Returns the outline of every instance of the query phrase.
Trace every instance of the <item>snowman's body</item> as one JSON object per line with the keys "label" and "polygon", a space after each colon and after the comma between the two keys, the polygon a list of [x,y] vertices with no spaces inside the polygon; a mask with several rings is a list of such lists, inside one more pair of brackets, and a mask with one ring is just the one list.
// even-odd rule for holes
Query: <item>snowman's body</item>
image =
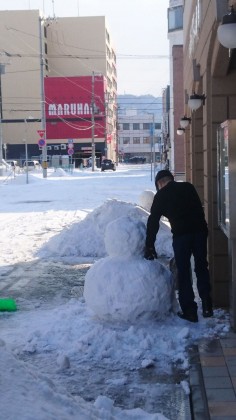
{"label": "snowman's body", "polygon": [[100,318],[108,320],[125,321],[134,321],[140,318],[147,318],[154,317],[161,319],[171,312],[176,304],[174,286],[174,280],[170,271],[157,260],[150,261],[143,259],[143,254],[146,232],[146,227],[143,221],[137,218],[133,218],[129,216],[125,216],[114,220],[108,224],[105,233],[105,242],[106,250],[109,256],[101,259],[94,264],[87,273],[85,279],[84,295],[87,305]]}

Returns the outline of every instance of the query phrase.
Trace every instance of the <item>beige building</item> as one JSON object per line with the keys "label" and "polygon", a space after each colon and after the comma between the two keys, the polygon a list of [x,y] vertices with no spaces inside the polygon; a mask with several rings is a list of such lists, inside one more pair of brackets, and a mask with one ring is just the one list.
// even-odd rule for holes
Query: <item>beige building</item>
{"label": "beige building", "polygon": [[[24,144],[26,138],[30,156],[39,154],[37,143],[39,138],[37,131],[42,128],[41,118],[42,114],[42,77],[64,77],[101,75],[105,76],[106,84],[106,91],[104,97],[104,103],[106,111],[106,129],[103,137],[94,141],[105,143],[105,136],[113,139],[108,144],[106,153],[111,159],[116,159],[116,95],[117,89],[116,66],[116,56],[105,17],[71,17],[51,19],[44,19],[38,10],[31,10],[21,11],[0,11],[0,34],[1,72],[2,132],[2,141],[7,158],[19,158],[24,155]],[[79,139],[87,145],[91,143],[91,139]],[[88,100],[91,101],[91,91],[88,91]],[[58,144],[68,141],[60,139]]]}
{"label": "beige building", "polygon": [[143,162],[152,163],[160,162],[161,158],[162,145],[161,130],[161,123],[154,114],[148,113],[138,114],[137,110],[133,109],[126,109],[125,114],[120,115],[118,121],[118,133],[119,157],[123,160],[128,161],[131,157],[131,163],[134,158],[134,162],[136,157],[143,158]]}
{"label": "beige building", "polygon": [[[225,143],[221,145],[222,123],[227,120],[236,120],[236,56],[235,49],[230,50],[221,45],[218,39],[217,30],[225,14],[229,13],[229,6],[234,4],[236,9],[236,0],[230,2],[222,0],[189,0],[184,2],[184,41],[184,82],[185,114],[191,118],[191,123],[185,132],[186,178],[195,185],[202,199],[209,228],[209,262],[213,291],[213,298],[215,306],[221,307],[230,306],[232,315],[232,324],[236,329],[236,307],[235,290],[236,276],[235,265],[236,261],[235,244],[236,231],[234,227],[236,218],[234,193],[236,178],[235,170],[236,164],[236,132],[232,135],[231,128],[225,126],[223,139]],[[200,107],[195,110],[188,100],[194,93],[200,96]],[[230,122],[230,127],[236,124]],[[223,223],[222,216],[224,212]]]}

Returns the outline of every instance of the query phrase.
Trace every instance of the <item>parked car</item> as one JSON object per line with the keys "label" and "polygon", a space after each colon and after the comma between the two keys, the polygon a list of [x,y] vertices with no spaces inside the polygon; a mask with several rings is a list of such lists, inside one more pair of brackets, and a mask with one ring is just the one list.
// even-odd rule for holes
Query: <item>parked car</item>
{"label": "parked car", "polygon": [[108,159],[104,159],[101,164],[101,171],[110,170],[116,171],[116,167],[115,163],[112,160]]}
{"label": "parked car", "polygon": [[146,162],[146,158],[141,156],[135,156],[130,158],[129,158],[128,162],[130,163],[139,164],[137,163],[142,163],[142,164]]}
{"label": "parked car", "polygon": [[23,167],[25,171],[27,167],[27,163],[28,165],[28,170],[31,171],[29,170],[39,169],[40,167],[40,165],[38,161],[34,160],[28,160],[28,162],[25,161]]}

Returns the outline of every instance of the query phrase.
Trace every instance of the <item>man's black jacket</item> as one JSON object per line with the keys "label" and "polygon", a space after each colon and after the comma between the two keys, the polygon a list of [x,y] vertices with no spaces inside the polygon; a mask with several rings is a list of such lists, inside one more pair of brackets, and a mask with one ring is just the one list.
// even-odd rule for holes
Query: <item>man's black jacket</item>
{"label": "man's black jacket", "polygon": [[187,182],[179,182],[171,181],[164,187],[159,190],[155,196],[153,202],[151,209],[151,213],[148,219],[147,226],[146,246],[149,248],[154,246],[155,240],[159,227],[159,223],[161,216],[165,216],[169,220],[173,237],[189,233],[204,231],[207,232],[207,222],[206,224],[203,208],[200,199],[193,185]]}

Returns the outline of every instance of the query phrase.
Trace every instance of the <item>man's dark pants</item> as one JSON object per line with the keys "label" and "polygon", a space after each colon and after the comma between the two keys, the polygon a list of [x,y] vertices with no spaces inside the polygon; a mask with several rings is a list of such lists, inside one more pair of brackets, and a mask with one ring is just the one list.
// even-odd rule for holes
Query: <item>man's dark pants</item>
{"label": "man's dark pants", "polygon": [[191,266],[191,254],[194,258],[194,268],[197,279],[197,287],[199,295],[201,299],[207,298],[210,294],[211,289],[207,257],[207,232],[199,232],[197,233],[192,233],[179,236],[173,238],[173,246],[178,273],[179,291],[179,302],[183,312],[193,311],[197,311],[197,305],[194,299],[194,294],[192,285]]}

